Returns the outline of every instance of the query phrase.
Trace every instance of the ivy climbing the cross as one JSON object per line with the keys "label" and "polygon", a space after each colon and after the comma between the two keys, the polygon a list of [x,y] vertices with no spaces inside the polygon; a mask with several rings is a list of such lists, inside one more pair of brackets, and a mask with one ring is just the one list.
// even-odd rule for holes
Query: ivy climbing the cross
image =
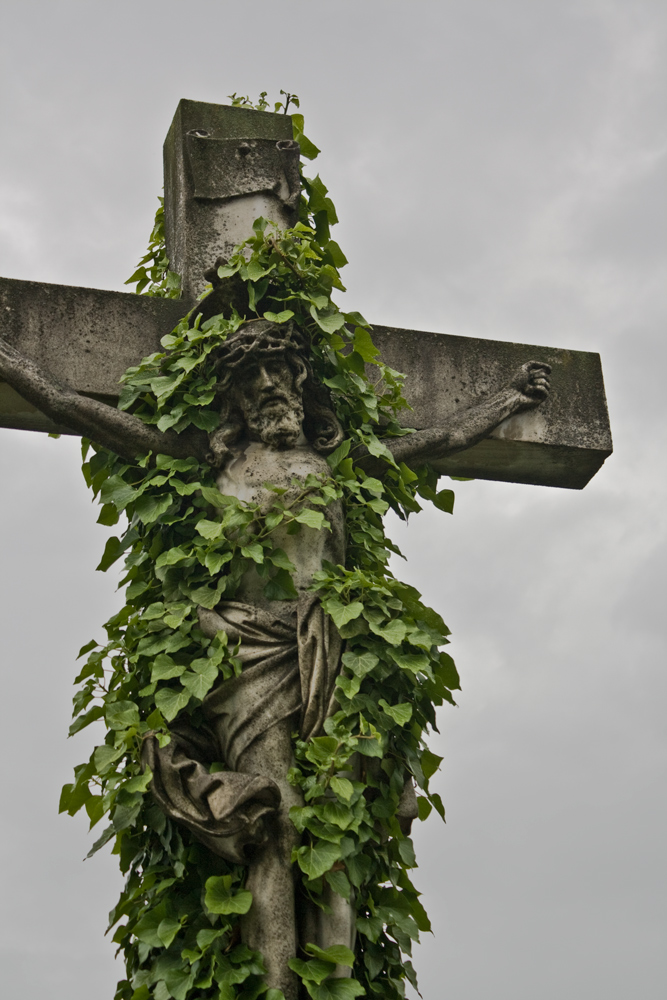
{"label": "ivy climbing the cross", "polygon": [[[124,1000],[310,996],[315,1000],[403,996],[406,979],[417,985],[409,958],[412,942],[430,926],[408,872],[416,865],[408,828],[413,818],[444,809],[428,784],[440,761],[424,743],[436,709],[459,686],[442,619],[389,570],[389,556],[397,551],[384,532],[382,517],[391,508],[404,519],[426,500],[451,513],[454,495],[441,489],[425,457],[468,448],[511,413],[539,405],[548,393],[548,365],[525,363],[506,389],[467,408],[442,427],[410,433],[398,421],[405,404],[402,376],[382,362],[363,316],[341,310],[333,300],[346,259],[329,233],[336,212],[320,179],[303,177],[299,221],[286,230],[258,218],[248,239],[210,269],[207,293],[154,353],[126,372],[118,410],[74,393],[5,343],[0,352],[4,375],[48,414],[93,440],[84,440],[84,475],[102,505],[101,524],[128,523],[107,545],[99,569],[124,559],[125,607],[106,624],[107,643],[85,645],[72,733],[104,717],[108,734],[63,792],[62,809],[109,823],[90,853],[110,841],[128,879],[110,921],[128,969],[116,995]],[[161,205],[146,256],[131,279],[148,294],[175,297],[179,289],[164,250]],[[293,115],[295,136],[310,159],[318,152],[303,134],[303,118]]]}

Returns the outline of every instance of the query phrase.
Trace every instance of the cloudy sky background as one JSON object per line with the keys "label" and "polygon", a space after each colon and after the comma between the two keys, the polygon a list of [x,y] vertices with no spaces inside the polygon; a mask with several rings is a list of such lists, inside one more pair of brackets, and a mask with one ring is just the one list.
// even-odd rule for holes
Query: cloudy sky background
{"label": "cloudy sky background", "polygon": [[[665,70],[667,10],[659,0],[446,0],[437,2],[257,0],[252,4],[135,0],[116,3],[4,0],[1,38],[0,275],[120,290],[144,248],[161,184],[161,146],[179,97],[224,103],[229,93],[298,92],[311,137],[324,151],[317,164],[339,210],[337,237],[349,257],[347,302],[378,323],[594,351],[602,354],[616,452],[583,493],[483,482],[458,484],[455,516],[426,512],[393,532],[409,561],[398,568],[448,620],[463,684],[459,708],[446,710],[433,747],[446,757],[438,784],[447,808],[447,826],[434,817],[416,832],[420,886],[435,926],[415,957],[425,1000],[591,1000],[659,1000],[665,990],[665,698],[664,573],[667,530],[665,455]],[[94,572],[105,538],[79,473],[78,443],[0,430],[0,677],[0,967],[6,996],[60,1000],[106,1000],[121,972],[102,933],[120,884],[114,860],[105,854],[81,863],[90,843],[83,820],[57,816],[58,789],[91,745],[86,735],[66,742],[75,654],[119,604],[114,579]]]}

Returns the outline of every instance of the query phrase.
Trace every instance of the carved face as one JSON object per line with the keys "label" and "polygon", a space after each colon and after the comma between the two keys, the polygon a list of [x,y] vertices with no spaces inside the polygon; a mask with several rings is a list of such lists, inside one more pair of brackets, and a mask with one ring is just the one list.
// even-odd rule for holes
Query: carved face
{"label": "carved face", "polygon": [[281,449],[294,447],[301,433],[304,416],[301,387],[306,376],[305,366],[295,357],[290,364],[285,355],[281,354],[277,356],[259,356],[240,367],[230,388],[235,402],[243,415],[251,440],[260,440],[271,447]]}

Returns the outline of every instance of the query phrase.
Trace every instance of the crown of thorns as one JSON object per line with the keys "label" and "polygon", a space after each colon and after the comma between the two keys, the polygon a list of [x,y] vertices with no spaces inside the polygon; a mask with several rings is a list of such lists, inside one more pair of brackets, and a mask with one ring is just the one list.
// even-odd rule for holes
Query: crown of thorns
{"label": "crown of thorns", "polygon": [[256,320],[245,324],[229,336],[225,342],[216,351],[215,370],[222,375],[258,357],[275,357],[290,351],[307,358],[309,347],[308,338],[293,323],[278,324],[263,320]]}

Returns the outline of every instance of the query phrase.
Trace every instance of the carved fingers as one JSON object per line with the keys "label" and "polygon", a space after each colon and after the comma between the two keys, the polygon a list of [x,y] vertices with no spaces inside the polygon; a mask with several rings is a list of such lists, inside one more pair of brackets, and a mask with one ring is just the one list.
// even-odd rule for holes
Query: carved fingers
{"label": "carved fingers", "polygon": [[531,361],[524,364],[512,381],[512,387],[524,396],[526,404],[535,406],[544,401],[548,396],[550,389],[549,376],[551,372],[551,366],[546,363]]}

